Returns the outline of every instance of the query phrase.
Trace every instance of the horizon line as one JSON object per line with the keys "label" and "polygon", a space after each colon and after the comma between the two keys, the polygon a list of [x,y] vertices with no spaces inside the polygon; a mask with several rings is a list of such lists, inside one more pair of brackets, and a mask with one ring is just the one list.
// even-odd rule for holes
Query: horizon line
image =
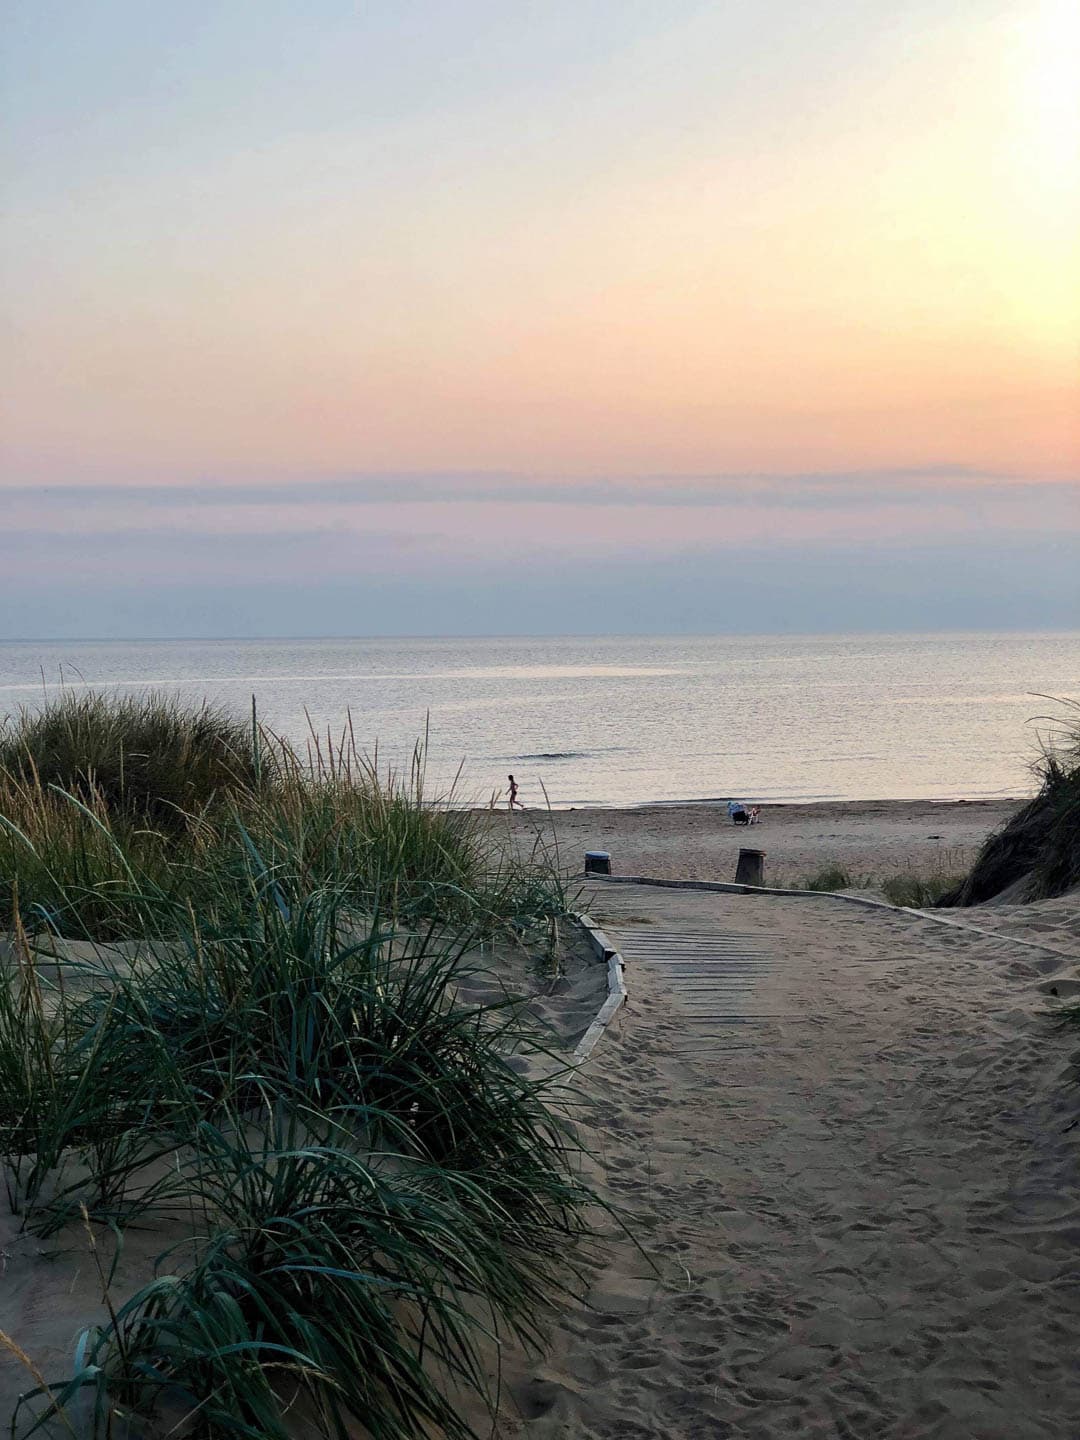
{"label": "horizon line", "polygon": [[934,629],[916,628],[783,631],[641,631],[599,630],[561,631],[423,632],[419,631],[345,634],[324,633],[213,635],[183,634],[156,635],[0,636],[0,645],[126,643],[216,643],[403,640],[497,640],[626,639],[825,639],[829,638],[955,635],[973,634],[1052,635],[1080,635],[1080,626],[945,626]]}

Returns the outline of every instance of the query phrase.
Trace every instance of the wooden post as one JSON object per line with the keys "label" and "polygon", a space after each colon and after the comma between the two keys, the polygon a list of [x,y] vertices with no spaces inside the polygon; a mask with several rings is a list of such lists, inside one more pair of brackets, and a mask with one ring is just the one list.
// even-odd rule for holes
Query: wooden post
{"label": "wooden post", "polygon": [[766,852],[756,849],[740,848],[735,877],[735,883],[759,886],[764,886],[764,861]]}

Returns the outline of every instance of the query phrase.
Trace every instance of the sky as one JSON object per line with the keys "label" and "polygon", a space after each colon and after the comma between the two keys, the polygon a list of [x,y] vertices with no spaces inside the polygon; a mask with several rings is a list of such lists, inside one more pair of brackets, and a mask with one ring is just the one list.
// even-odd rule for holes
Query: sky
{"label": "sky", "polygon": [[0,481],[0,637],[517,633],[1076,627],[1080,622],[1080,11],[1072,0],[485,0],[190,0],[182,7],[123,0],[9,0],[0,23],[2,446]]}

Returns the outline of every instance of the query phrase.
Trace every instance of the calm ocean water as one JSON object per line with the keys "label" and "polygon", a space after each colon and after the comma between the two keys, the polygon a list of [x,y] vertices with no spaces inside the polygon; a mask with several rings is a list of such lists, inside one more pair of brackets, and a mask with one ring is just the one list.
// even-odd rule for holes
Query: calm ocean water
{"label": "calm ocean water", "polygon": [[248,712],[254,693],[261,717],[275,729],[302,740],[308,721],[340,730],[349,709],[358,741],[390,762],[406,758],[430,714],[429,774],[440,783],[464,761],[462,795],[483,800],[514,771],[527,803],[542,804],[541,780],[555,805],[622,804],[735,795],[750,800],[992,797],[1025,793],[1040,726],[1030,721],[1050,708],[1040,696],[1080,698],[1080,632],[1064,634],[963,634],[806,637],[549,638],[0,643],[0,714],[41,703],[43,683],[168,690]]}

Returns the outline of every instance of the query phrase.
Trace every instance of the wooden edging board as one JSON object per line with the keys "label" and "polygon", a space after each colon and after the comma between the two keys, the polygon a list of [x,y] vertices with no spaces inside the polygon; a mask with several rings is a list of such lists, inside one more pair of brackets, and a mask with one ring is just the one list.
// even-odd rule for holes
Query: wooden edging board
{"label": "wooden edging board", "polygon": [[606,962],[608,994],[599,1011],[574,1050],[571,1061],[575,1067],[581,1065],[589,1056],[610,1022],[627,998],[627,991],[624,978],[624,960],[617,948],[613,945],[605,934],[586,913],[576,913],[573,917],[582,927],[598,956]]}

